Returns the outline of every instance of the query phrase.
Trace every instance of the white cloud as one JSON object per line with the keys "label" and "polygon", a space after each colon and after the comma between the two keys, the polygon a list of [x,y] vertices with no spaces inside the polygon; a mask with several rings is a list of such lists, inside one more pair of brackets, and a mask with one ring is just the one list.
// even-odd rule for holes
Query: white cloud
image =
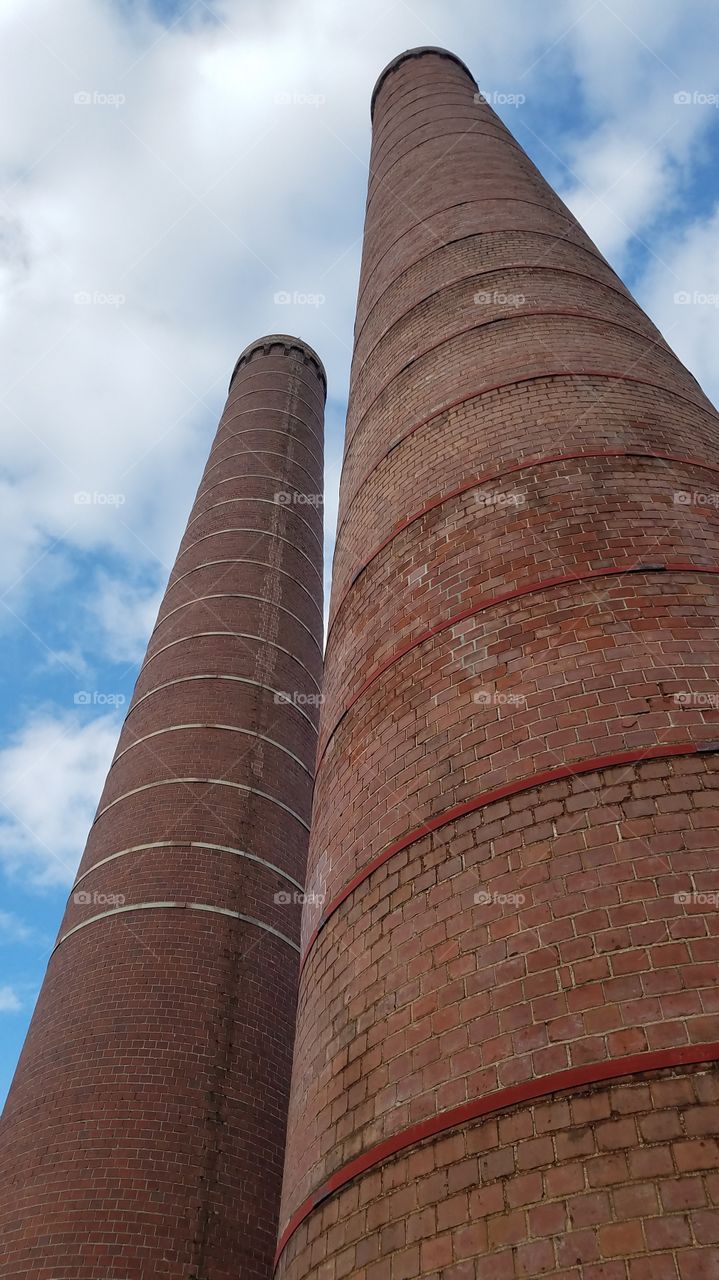
{"label": "white cloud", "polygon": [[[15,580],[54,537],[83,552],[118,551],[130,568],[157,569],[172,560],[238,349],[260,332],[294,327],[319,349],[328,367],[333,395],[344,386],[350,344],[369,138],[368,99],[375,77],[390,57],[411,44],[444,44],[461,52],[485,82],[539,93],[558,54],[599,120],[593,135],[569,147],[570,201],[606,249],[621,254],[629,236],[674,192],[674,157],[703,131],[707,113],[674,110],[661,57],[668,44],[681,72],[700,87],[712,52],[689,21],[690,3],[678,14],[641,0],[631,7],[634,37],[606,5],[564,0],[547,13],[523,6],[521,24],[511,3],[499,9],[461,0],[450,9],[438,0],[416,0],[411,7],[370,0],[358,9],[327,0],[251,5],[234,0],[194,8],[186,21],[163,29],[147,5],[106,5],[97,0],[26,0],[0,15],[0,164],[8,182],[0,254],[0,387],[5,423],[0,510],[4,585]],[[323,307],[276,308],[272,294],[284,288],[325,294]],[[121,503],[73,501],[77,493],[120,496]],[[669,124],[675,128],[659,146],[655,141]],[[320,94],[320,106],[303,100]]]}
{"label": "white cloud", "polygon": [[[216,0],[212,22],[206,5],[196,4],[185,21],[164,29],[143,0],[127,5],[91,0],[5,0],[0,18],[0,169],[6,185],[0,225],[0,410],[3,420],[0,483],[0,590],[21,579],[20,601],[72,594],[79,641],[65,634],[59,660],[88,671],[80,645],[115,660],[138,661],[153,623],[159,592],[172,563],[239,348],[262,332],[294,329],[316,346],[329,370],[331,405],[326,511],[329,542],[336,506],[341,410],[350,353],[369,143],[369,94],[379,71],[399,50],[418,44],[443,44],[463,56],[485,87],[527,92],[529,106],[520,113],[503,113],[524,143],[523,118],[566,160],[566,197],[619,267],[637,231],[660,255],[643,285],[643,299],[666,329],[676,319],[665,298],[695,271],[701,288],[714,259],[710,226],[681,249],[654,244],[653,221],[678,207],[686,176],[716,115],[710,108],[676,107],[674,91],[712,89],[715,16],[696,0],[681,6],[558,0],[550,7],[507,3],[366,0],[362,7],[337,5],[336,0]],[[696,313],[685,315],[673,340],[700,377],[713,367],[712,326]],[[23,821],[47,831],[49,846],[76,860],[83,800],[72,802],[72,838],[67,842],[21,788]],[[8,866],[23,860],[41,880],[52,865],[15,823]],[[322,293],[323,306],[277,307],[272,297],[280,289]],[[0,759],[6,769],[40,734],[34,720]],[[68,727],[82,772],[88,725]],[[45,776],[49,781],[73,763],[62,754]],[[113,570],[99,570],[92,557],[107,553]],[[100,769],[90,773],[93,799],[101,781]],[[558,111],[541,113],[545,94]]]}
{"label": "white cloud", "polygon": [[149,636],[157,615],[164,587],[151,588],[134,585],[125,579],[100,571],[97,576],[90,607],[100,626],[104,640],[104,650],[116,662],[136,663],[140,661],[144,654]]}
{"label": "white cloud", "polygon": [[35,930],[14,914],[0,909],[0,944],[6,943],[25,942],[32,940],[35,935]]}
{"label": "white cloud", "polygon": [[0,1013],[9,1012],[18,1012],[21,1008],[21,1002],[14,988],[9,985],[0,986]]}
{"label": "white cloud", "polygon": [[[629,11],[624,4],[597,2],[577,22],[566,39],[565,51],[585,105],[596,121],[588,134],[585,129],[564,148],[562,158],[567,167],[563,195],[569,206],[614,265],[621,271],[634,235],[642,239],[651,253],[653,236],[650,229],[658,214],[672,210],[680,201],[687,163],[699,150],[716,117],[711,107],[684,106],[675,102],[675,94],[686,89],[704,91],[715,89],[715,40],[719,32],[718,15],[692,4],[680,8],[658,5],[652,0],[635,0]],[[571,6],[578,17],[582,8]]]}
{"label": "white cloud", "polygon": [[118,736],[120,721],[117,715],[100,715],[83,724],[80,714],[37,716],[29,721],[0,754],[0,862],[8,875],[39,888],[71,882],[80,858]]}
{"label": "white cloud", "polygon": [[701,382],[703,388],[715,403],[719,402],[719,371],[716,360],[717,330],[719,323],[719,206],[708,217],[695,221],[680,234],[665,235],[657,245],[658,258],[652,260],[637,290],[638,299],[649,311],[677,354]]}

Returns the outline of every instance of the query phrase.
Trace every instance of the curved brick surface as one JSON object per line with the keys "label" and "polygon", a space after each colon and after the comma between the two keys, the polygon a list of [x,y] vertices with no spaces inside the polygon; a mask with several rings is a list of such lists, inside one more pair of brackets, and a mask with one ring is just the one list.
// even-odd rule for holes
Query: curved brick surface
{"label": "curved brick surface", "polygon": [[275,1243],[299,961],[299,896],[304,880],[317,733],[322,631],[322,416],[325,372],[304,344],[277,334],[249,347],[237,363],[227,403],[140,673],[5,1110],[0,1137],[0,1276],[45,1280],[116,1280],[268,1278]]}
{"label": "curved brick surface", "polygon": [[716,1038],[719,912],[674,897],[719,889],[719,866],[713,833],[719,814],[716,770],[707,758],[646,763],[559,781],[489,806],[417,841],[373,874],[330,919],[313,946],[303,977],[293,1085],[305,1120],[300,1144],[289,1146],[285,1188],[293,1207],[335,1170],[364,1149],[448,1107],[553,1072],[627,1054]]}
{"label": "curved brick surface", "polygon": [[[343,471],[308,875],[311,897],[302,914],[303,959],[277,1272],[285,1280],[579,1276],[592,1280],[698,1280],[717,1266],[715,1077],[703,1060],[716,1057],[719,900],[717,741],[719,737],[719,449],[719,415],[600,254],[476,90],[467,69],[440,51],[426,49],[395,61],[379,81]],[[500,1105],[496,1119],[440,1123],[453,1109],[542,1082],[554,1101]],[[565,1071],[595,1072],[595,1084],[559,1094],[553,1080]],[[649,1055],[626,1086],[607,1080],[637,1053]],[[651,1071],[652,1056],[665,1054],[672,1068]]]}
{"label": "curved brick surface", "polygon": [[454,1280],[536,1280],[566,1280],[711,1280],[719,1267],[716,1225],[719,1201],[716,1076],[705,1069],[678,1073],[651,1073],[642,1082],[629,1078],[603,1088],[560,1093],[548,1101],[514,1109],[404,1154],[324,1202],[290,1240],[276,1274],[318,1280],[321,1276]]}

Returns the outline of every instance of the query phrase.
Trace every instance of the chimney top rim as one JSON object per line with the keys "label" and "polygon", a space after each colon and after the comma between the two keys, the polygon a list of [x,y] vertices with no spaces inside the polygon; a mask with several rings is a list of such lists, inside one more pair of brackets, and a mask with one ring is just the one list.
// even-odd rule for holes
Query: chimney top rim
{"label": "chimney top rim", "polygon": [[435,46],[419,46],[407,50],[397,55],[388,63],[380,74],[375,84],[371,97],[370,114],[372,119],[374,115],[374,110],[378,93],[387,76],[405,60],[422,56],[426,54],[435,54],[446,58],[452,61],[466,72],[477,90],[478,84],[468,66],[458,55],[447,49]]}
{"label": "chimney top rim", "polygon": [[316,365],[326,398],[327,390],[327,377],[324,364],[314,349],[305,340],[290,334],[280,333],[272,333],[257,338],[248,344],[240,353],[235,364],[230,381],[230,388],[241,365],[253,352],[274,344],[283,344],[289,347],[294,347],[301,351]]}

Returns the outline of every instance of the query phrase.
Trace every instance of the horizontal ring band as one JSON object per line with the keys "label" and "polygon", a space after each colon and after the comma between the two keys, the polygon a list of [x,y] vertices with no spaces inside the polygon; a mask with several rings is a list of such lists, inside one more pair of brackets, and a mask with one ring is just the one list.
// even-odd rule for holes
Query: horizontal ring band
{"label": "horizontal ring band", "polygon": [[[314,404],[297,393],[296,386],[289,390],[287,373],[283,370],[269,369],[259,369],[255,372],[250,372],[250,366],[244,365],[241,383],[243,387],[248,383],[259,378],[277,377],[281,383],[279,387],[268,385],[255,388],[236,396],[232,394],[233,387],[237,385],[238,376],[240,371],[236,369],[229,387],[226,403],[231,406],[250,395],[255,395],[263,391],[287,397],[291,396],[292,400],[300,403],[317,413],[322,423],[326,400],[324,396],[325,389],[322,383],[322,396],[318,396],[318,403]],[[314,382],[309,382],[302,380],[302,389],[312,395],[317,395],[317,390]],[[296,375],[292,373],[291,377],[295,379]]]}
{"label": "horizontal ring band", "polygon": [[669,356],[679,365],[678,359],[663,340],[659,342],[641,330],[609,317],[596,316],[569,309],[544,309],[539,308],[527,311],[516,310],[510,315],[500,316],[473,324],[438,341],[416,355],[384,384],[363,411],[347,441],[345,455],[347,454],[367,415],[383,394],[391,387],[393,382],[415,363],[461,337],[471,333],[479,333],[496,325],[512,323],[534,318],[569,318],[573,320],[597,324],[604,324],[639,337],[646,341],[650,346]]}
{"label": "horizontal ring band", "polygon": [[213,637],[221,637],[255,641],[274,648],[288,656],[300,666],[320,693],[320,687],[318,682],[312,674],[296,655],[286,648],[265,637],[247,633],[241,633],[226,631],[207,631],[180,637],[160,647],[145,657],[142,666],[143,671],[147,668],[148,664],[158,656],[175,646],[193,639]]}
{"label": "horizontal ring band", "polygon": [[598,757],[592,757],[508,782],[451,807],[436,815],[392,843],[356,873],[329,903],[308,940],[301,963],[302,974],[317,938],[330,919],[356,888],[393,857],[424,837],[465,816],[479,811],[500,800],[559,781],[623,765],[644,763],[653,760],[719,752],[719,742],[703,745],[691,742],[683,744],[660,745]]}
{"label": "horizontal ring band", "polygon": [[227,499],[211,505],[195,515],[188,522],[186,529],[211,511],[223,506],[241,502],[251,502],[265,504],[293,515],[303,523],[319,546],[323,551],[323,542],[312,527],[291,505],[279,504],[267,499],[256,497],[238,497]]}
{"label": "horizontal ring band", "polygon": [[59,938],[50,954],[51,959],[60,945],[73,935],[89,925],[107,918],[141,910],[180,909],[206,912],[232,918],[252,925],[271,934],[299,953],[299,946],[285,935],[270,925],[247,915],[227,909],[199,903],[190,903],[170,901],[160,901],[125,905],[90,917],[72,928]]}
{"label": "horizontal ring band", "polygon": [[460,485],[445,493],[437,495],[396,525],[388,536],[376,546],[368,558],[354,574],[333,612],[327,635],[326,648],[327,653],[331,633],[341,609],[350,591],[362,574],[377,556],[398,536],[416,521],[455,498],[479,486],[503,479],[510,475],[548,465],[569,461],[586,459],[637,458],[672,462],[719,472],[719,465],[698,459],[659,451],[620,449],[598,449],[563,453],[523,460],[500,471],[491,471],[471,477]]}
{"label": "horizontal ring band", "polygon": [[259,603],[269,605],[290,617],[306,631],[318,649],[322,652],[321,644],[307,625],[296,615],[284,607],[267,598],[243,593],[216,593],[211,595],[196,596],[171,610],[158,619],[153,630],[153,635],[159,626],[172,616],[183,609],[206,601],[218,599],[235,599],[252,600]]}
{"label": "horizontal ring band", "polygon": [[167,786],[193,786],[198,785],[221,786],[258,796],[276,805],[296,820],[309,832],[309,824],[289,806],[279,799],[263,791],[248,784],[233,782],[226,779],[186,777],[164,779],[143,784],[124,793],[114,799],[97,812],[93,825],[103,816],[119,803],[148,790],[152,790]]}
{"label": "horizontal ring band", "polygon": [[410,651],[461,622],[489,609],[540,592],[625,574],[665,572],[719,575],[719,566],[699,566],[689,562],[675,562],[644,564],[640,561],[601,567],[581,574],[565,574],[543,579],[531,579],[519,587],[496,595],[483,597],[458,613],[427,629],[392,652],[386,660],[375,668],[346,704],[318,752],[317,774],[321,768],[329,743],[348,712],[379,677]]}
{"label": "horizontal ring band", "polygon": [[461,207],[486,203],[501,203],[526,204],[540,208],[561,220],[573,229],[585,235],[586,234],[576,221],[572,218],[568,211],[564,213],[560,210],[544,203],[520,197],[495,195],[460,201],[455,204],[441,207],[427,214],[418,222],[407,228],[392,242],[384,248],[381,255],[369,270],[367,277],[358,296],[356,308],[358,312],[373,276],[385,258],[400,241],[420,226],[426,228],[431,219]]}
{"label": "horizontal ring band", "polygon": [[620,374],[605,370],[591,369],[563,370],[550,371],[513,378],[508,381],[476,389],[452,402],[447,402],[416,423],[393,441],[385,452],[369,469],[362,478],[347,503],[342,517],[337,526],[336,537],[346,520],[349,510],[364,486],[372,475],[397,447],[418,431],[453,409],[465,406],[471,401],[499,391],[507,390],[527,383],[555,379],[596,378],[644,386],[681,400],[703,415],[710,418],[719,426],[719,414],[711,407],[702,405],[670,387],[627,374]]}
{"label": "horizontal ring band", "polygon": [[[216,439],[210,450],[208,457],[208,462],[218,450],[225,446],[229,440],[235,439],[248,434],[279,434],[285,441],[288,437],[288,433],[277,428],[259,427],[251,427],[246,430],[231,432],[223,431]],[[289,437],[296,444],[305,449],[309,456],[322,472],[325,467],[322,459],[317,457],[301,439],[294,435]]]}
{"label": "horizontal ring band", "polygon": [[209,473],[217,467],[221,466],[232,458],[248,456],[257,457],[269,456],[274,458],[278,458],[289,466],[293,466],[302,470],[314,482],[315,478],[310,471],[295,459],[279,453],[275,451],[263,450],[259,450],[248,448],[228,455],[211,466],[206,466],[203,476],[203,480]]}
{"label": "horizontal ring band", "polygon": [[271,530],[263,530],[247,527],[231,527],[213,531],[204,535],[189,544],[178,552],[177,560],[187,552],[205,540],[226,534],[243,533],[253,533],[263,537],[272,537],[285,543],[304,559],[322,583],[324,578],[307,554],[298,547],[295,542]]}
{"label": "horizontal ring band", "polygon": [[421,298],[393,321],[374,343],[357,369],[352,371],[352,382],[359,376],[376,349],[392,331],[417,309],[433,299],[461,284],[467,283],[472,280],[479,280],[489,275],[503,275],[509,272],[524,270],[570,276],[589,281],[614,293],[625,301],[631,304],[646,318],[646,314],[635,300],[627,291],[588,273],[549,264],[534,264],[521,262],[492,267],[481,271],[474,271],[451,281]]}
{"label": "horizontal ring band", "polygon": [[247,851],[233,847],[205,842],[186,840],[175,841],[155,841],[128,847],[99,860],[78,876],[70,892],[70,898],[79,884],[92,872],[109,863],[133,853],[162,848],[188,848],[227,853],[258,863],[291,883],[300,891],[304,892],[304,886],[287,872],[269,861]]}
{"label": "horizontal ring band", "polygon": [[189,723],[166,726],[136,739],[121,751],[112,759],[111,770],[117,762],[132,750],[150,739],[173,732],[196,730],[213,730],[237,733],[255,738],[268,744],[282,751],[292,759],[313,779],[313,772],[295,753],[275,740],[257,731],[241,727],[218,723]]}
{"label": "horizontal ring band", "polygon": [[299,582],[296,576],[276,566],[264,562],[238,557],[205,562],[195,566],[175,578],[170,578],[166,589],[166,593],[194,573],[202,569],[224,565],[246,564],[264,568],[281,575],[287,577],[307,595],[311,603],[322,619],[323,613],[312,594],[303,584]]}
{"label": "horizontal ring band", "polygon": [[356,1178],[412,1146],[451,1129],[524,1102],[529,1102],[566,1090],[655,1070],[706,1063],[719,1059],[719,1042],[698,1045],[686,1045],[641,1053],[571,1068],[494,1092],[434,1115],[409,1127],[371,1147],[362,1154],[338,1169],[304,1201],[292,1216],[281,1234],[275,1256],[275,1268],[290,1238],[313,1210]]}
{"label": "horizontal ring band", "polygon": [[[368,196],[365,213],[365,218],[373,200],[379,194],[382,185],[393,168],[404,159],[411,155],[420,147],[439,140],[453,137],[461,140],[469,136],[473,137],[485,137],[495,142],[511,147],[523,159],[527,158],[525,152],[513,141],[498,134],[491,134],[485,130],[480,130],[472,126],[467,129],[459,131],[455,129],[447,133],[438,134],[414,144],[406,151],[394,158],[382,173],[377,169],[371,166],[369,170],[368,189]],[[532,177],[531,167],[517,164],[517,168],[525,175]],[[374,179],[379,184],[375,191],[371,190]]]}
{"label": "horizontal ring band", "polygon": [[285,701],[286,691],[277,690],[253,679],[229,674],[205,673],[199,673],[177,678],[157,686],[146,693],[129,707],[126,718],[144,701],[160,691],[186,682],[206,680],[229,681],[252,686],[279,697],[279,701],[276,705],[284,707],[292,706],[310,725],[315,733],[317,727],[310,717],[295,703]]}
{"label": "horizontal ring band", "polygon": [[305,416],[299,415],[282,408],[271,406],[256,406],[258,407],[249,408],[242,410],[236,415],[232,415],[221,420],[221,424],[219,430],[222,430],[228,423],[239,420],[249,414],[258,412],[263,413],[271,412],[280,414],[284,417],[302,423],[316,442],[323,448],[323,443],[310,426]]}
{"label": "horizontal ring band", "polygon": [[598,262],[615,277],[619,283],[622,283],[605,259],[596,249],[569,237],[538,228],[514,227],[475,229],[450,240],[443,240],[404,268],[381,292],[372,304],[357,332],[354,345],[356,350],[361,336],[375,309],[392,289],[398,286],[401,281],[418,267],[436,254],[473,239],[495,235],[518,234],[535,236],[561,244],[568,245]]}

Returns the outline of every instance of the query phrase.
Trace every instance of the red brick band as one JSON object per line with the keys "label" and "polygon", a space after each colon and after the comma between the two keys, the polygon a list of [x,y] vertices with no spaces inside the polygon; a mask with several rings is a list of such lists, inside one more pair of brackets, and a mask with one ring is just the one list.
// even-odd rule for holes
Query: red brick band
{"label": "red brick band", "polygon": [[[419,265],[435,254],[452,246],[480,236],[503,234],[523,234],[542,237],[564,244],[568,244],[599,262],[618,279],[606,260],[596,249],[565,236],[537,228],[519,227],[507,227],[505,228],[475,229],[455,238],[439,243],[408,266],[384,288],[368,311],[356,335],[355,344],[356,348],[365,327],[370,320],[375,307],[379,304],[389,290],[395,287],[400,280]],[[506,266],[495,270],[507,270]],[[445,285],[440,291],[444,291]]]}
{"label": "red brick band", "polygon": [[315,942],[331,917],[359,885],[393,857],[423,837],[458,819],[508,797],[564,779],[627,764],[639,763],[649,760],[719,752],[719,742],[700,744],[689,742],[675,745],[659,744],[655,746],[586,759],[514,780],[491,789],[440,813],[396,840],[359,871],[330,902],[309,938],[301,960],[300,973],[302,973]]}
{"label": "red brick band", "polygon": [[289,1220],[280,1237],[275,1257],[275,1268],[292,1235],[318,1205],[348,1185],[352,1180],[410,1147],[449,1130],[520,1103],[533,1101],[561,1091],[599,1083],[645,1072],[712,1062],[719,1059],[719,1041],[641,1053],[576,1067],[506,1088],[440,1113],[405,1129],[370,1148],[337,1170],[304,1201]]}
{"label": "red brick band", "polygon": [[499,316],[473,323],[439,340],[415,355],[381,387],[363,411],[347,441],[346,452],[348,452],[367,415],[379,399],[387,390],[395,379],[417,360],[421,359],[462,336],[497,325],[504,324],[529,318],[552,317],[568,318],[606,325],[628,332],[642,338],[651,346],[662,350],[667,354],[672,354],[664,339],[659,341],[649,336],[646,332],[612,318],[584,313],[574,309],[535,309],[523,311],[517,309],[510,315]]}
{"label": "red brick band", "polygon": [[559,209],[543,202],[535,201],[520,197],[497,195],[461,201],[449,206],[444,206],[425,215],[420,221],[407,228],[392,242],[385,249],[374,265],[369,271],[361,292],[358,296],[357,305],[358,310],[372,278],[384,259],[395,246],[409,233],[416,230],[419,225],[426,227],[432,218],[458,208],[486,203],[520,203],[540,208],[557,217],[573,228],[577,225],[568,212],[564,213]]}
{"label": "red brick band", "polygon": [[355,573],[339,600],[328,629],[326,644],[327,651],[331,634],[340,611],[354,584],[377,556],[400,534],[415,522],[447,502],[480,485],[502,479],[518,472],[556,463],[587,458],[641,458],[675,462],[682,465],[694,466],[719,473],[719,465],[697,458],[657,451],[622,449],[592,449],[555,454],[523,460],[503,470],[483,473],[474,476],[448,492],[437,495],[411,514],[395,525],[389,535],[373,549],[371,553]]}
{"label": "red brick band", "polygon": [[[444,285],[434,290],[420,299],[393,321],[370,348],[362,362],[353,372],[353,378],[359,376],[371,355],[393,329],[419,307],[460,284],[473,280],[479,280],[489,275],[497,275],[512,271],[527,270],[534,272],[545,272],[576,277],[610,290],[635,307],[638,312],[646,319],[645,314],[635,299],[624,290],[609,282],[588,273],[549,264],[509,263],[466,274],[450,281],[449,285]],[[671,349],[665,344],[667,350]]]}
{"label": "red brick band", "polygon": [[[410,155],[420,147],[445,138],[453,138],[462,139],[468,136],[478,137],[486,137],[493,141],[510,147],[516,152],[523,157],[522,149],[513,141],[499,134],[477,129],[472,124],[469,128],[462,130],[456,130],[431,136],[413,145],[406,151],[395,157],[381,175],[379,168],[372,168],[369,172],[369,180],[370,186],[375,179],[379,184],[378,188],[372,191],[367,201],[367,210],[378,193],[382,184],[395,165]],[[377,160],[380,165],[384,157]]]}
{"label": "red brick band", "polygon": [[410,651],[437,635],[463,621],[497,605],[546,590],[605,577],[612,577],[627,573],[639,573],[662,572],[719,574],[719,566],[700,566],[689,562],[677,561],[662,563],[649,563],[635,562],[592,569],[584,573],[560,575],[544,579],[533,579],[509,591],[482,598],[469,607],[434,625],[399,647],[372,672],[349,700],[329,732],[318,753],[317,774],[320,769],[330,742],[340,724],[357,701],[380,676]]}
{"label": "red brick band", "polygon": [[680,399],[705,415],[719,422],[719,413],[709,406],[705,406],[672,388],[638,377],[605,370],[585,369],[571,370],[561,369],[537,374],[533,374],[477,389],[445,404],[415,424],[400,436],[396,437],[382,456],[367,472],[357,486],[338,527],[338,533],[346,518],[347,511],[361,489],[375,470],[395,448],[416,432],[443,414],[483,396],[512,387],[544,379],[601,378],[645,386]]}

